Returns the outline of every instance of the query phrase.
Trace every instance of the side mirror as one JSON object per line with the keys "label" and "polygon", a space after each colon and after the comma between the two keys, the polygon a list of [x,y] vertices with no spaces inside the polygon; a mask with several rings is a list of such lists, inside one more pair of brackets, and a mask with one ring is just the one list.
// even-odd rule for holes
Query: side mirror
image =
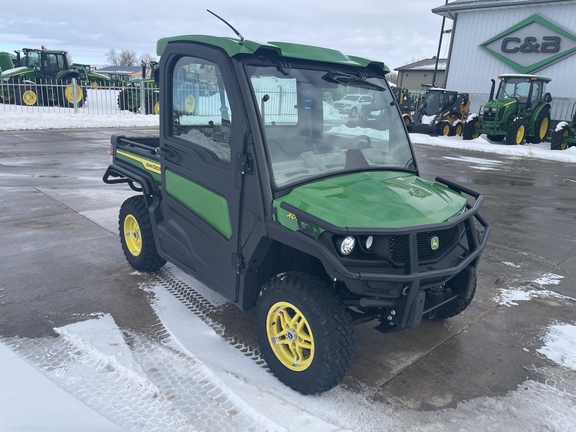
{"label": "side mirror", "polygon": [[544,102],[546,103],[550,103],[552,100],[551,94],[548,91],[544,96]]}

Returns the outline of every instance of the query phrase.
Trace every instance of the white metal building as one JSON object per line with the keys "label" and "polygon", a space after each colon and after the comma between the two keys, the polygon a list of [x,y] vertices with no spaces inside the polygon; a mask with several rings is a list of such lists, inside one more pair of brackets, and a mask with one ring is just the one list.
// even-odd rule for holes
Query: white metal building
{"label": "white metal building", "polygon": [[492,78],[497,80],[499,75],[507,73],[521,73],[543,75],[552,79],[547,88],[553,97],[552,119],[563,120],[570,116],[573,105],[576,101],[576,0],[457,0],[436,8],[431,11],[453,21],[446,81],[446,89],[471,93],[472,110],[478,110],[479,106],[487,100]]}

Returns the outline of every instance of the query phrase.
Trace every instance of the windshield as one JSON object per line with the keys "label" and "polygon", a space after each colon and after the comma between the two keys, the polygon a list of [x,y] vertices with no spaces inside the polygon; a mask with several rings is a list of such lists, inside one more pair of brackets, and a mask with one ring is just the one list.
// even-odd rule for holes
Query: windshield
{"label": "windshield", "polygon": [[[291,69],[280,72],[274,66],[247,66],[265,126],[265,132],[275,185],[282,187],[332,174],[375,169],[404,169],[415,170],[412,152],[407,135],[392,94],[384,78],[364,78],[345,72],[297,68],[292,65]],[[350,106],[342,106],[335,102],[350,99],[356,104]]]}

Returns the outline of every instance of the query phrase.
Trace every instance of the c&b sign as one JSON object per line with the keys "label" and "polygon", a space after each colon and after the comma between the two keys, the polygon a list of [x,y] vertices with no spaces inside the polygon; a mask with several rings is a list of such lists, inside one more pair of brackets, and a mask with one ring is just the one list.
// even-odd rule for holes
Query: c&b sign
{"label": "c&b sign", "polygon": [[481,47],[521,73],[529,73],[533,72],[576,52],[576,36],[551,23],[538,15],[534,15],[482,44]]}

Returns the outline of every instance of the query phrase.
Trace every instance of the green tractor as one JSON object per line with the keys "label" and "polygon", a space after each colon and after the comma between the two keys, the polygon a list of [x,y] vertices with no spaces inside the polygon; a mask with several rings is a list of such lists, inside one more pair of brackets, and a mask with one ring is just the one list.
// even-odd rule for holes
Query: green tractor
{"label": "green tractor", "polygon": [[565,150],[572,146],[576,146],[576,103],[575,103],[572,110],[571,121],[562,121],[558,123],[555,129],[552,133],[551,138],[551,150]]}
{"label": "green tractor", "polygon": [[[155,69],[157,68],[157,62],[150,62],[150,66],[151,70],[150,77],[146,77],[147,64],[142,61],[142,74],[140,78],[131,79],[119,93],[117,98],[118,108],[121,110],[127,110],[136,113],[143,107],[147,114],[159,114],[160,107],[159,102],[159,93],[158,86],[153,77]],[[145,98],[142,104],[142,94]]]}
{"label": "green tractor", "polygon": [[[70,67],[66,51],[24,48],[20,51],[16,51],[16,59],[13,63],[16,67],[3,71],[0,75],[0,99],[5,103],[23,104],[28,106],[45,105],[58,105],[64,107],[82,106],[86,99],[86,91],[81,85],[85,80],[84,75],[77,69]],[[72,85],[75,78],[77,85]]]}
{"label": "green tractor", "polygon": [[82,75],[81,84],[84,86],[89,86],[93,88],[96,88],[104,86],[111,86],[111,80],[109,77],[95,72],[92,66],[85,64],[74,63],[70,65],[70,69],[76,70]]}
{"label": "green tractor", "polygon": [[539,143],[546,137],[550,124],[550,103],[552,99],[550,93],[546,92],[546,84],[552,80],[544,76],[517,74],[506,74],[500,76],[501,81],[494,99],[495,80],[492,80],[492,85],[489,100],[480,110],[480,114],[471,114],[464,125],[463,140],[471,140],[484,133],[489,140],[497,142],[505,141],[509,145],[520,145],[525,139],[527,143]]}

